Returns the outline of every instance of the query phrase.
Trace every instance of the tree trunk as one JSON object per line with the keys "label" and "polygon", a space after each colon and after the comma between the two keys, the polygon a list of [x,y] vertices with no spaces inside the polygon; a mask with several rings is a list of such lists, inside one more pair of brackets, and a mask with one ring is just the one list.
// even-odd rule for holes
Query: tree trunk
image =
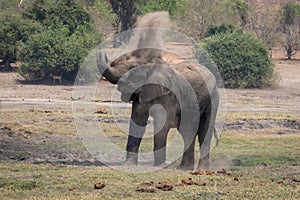
{"label": "tree trunk", "polygon": [[12,71],[12,67],[10,65],[10,59],[11,61],[10,56],[5,56],[3,61],[4,65],[4,68],[3,69],[5,72]]}
{"label": "tree trunk", "polygon": [[292,50],[291,46],[289,46],[286,48],[287,52],[287,59],[290,60],[292,59],[293,50]]}

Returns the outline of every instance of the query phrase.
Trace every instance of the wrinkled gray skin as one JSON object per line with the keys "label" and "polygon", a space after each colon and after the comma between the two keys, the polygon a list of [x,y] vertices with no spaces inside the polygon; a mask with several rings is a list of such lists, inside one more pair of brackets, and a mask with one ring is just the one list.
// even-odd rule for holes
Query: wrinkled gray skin
{"label": "wrinkled gray skin", "polygon": [[124,55],[117,59],[109,65],[106,56],[103,52],[99,51],[98,58],[98,66],[104,77],[113,84],[118,84],[118,89],[121,93],[122,101],[128,102],[132,102],[132,109],[128,140],[126,149],[127,153],[125,164],[137,164],[139,147],[146,128],[147,122],[150,115],[154,118],[154,166],[164,165],[166,158],[166,147],[167,135],[170,128],[177,128],[183,139],[184,143],[184,150],[181,163],[179,169],[194,169],[194,149],[196,136],[198,136],[200,147],[200,159],[198,164],[198,168],[207,169],[209,166],[209,152],[213,133],[217,139],[217,137],[214,127],[217,110],[218,109],[219,97],[215,78],[205,67],[201,66],[196,70],[193,65],[186,62],[170,65],[164,62],[160,57],[146,58],[142,56],[145,50],[141,49]]}

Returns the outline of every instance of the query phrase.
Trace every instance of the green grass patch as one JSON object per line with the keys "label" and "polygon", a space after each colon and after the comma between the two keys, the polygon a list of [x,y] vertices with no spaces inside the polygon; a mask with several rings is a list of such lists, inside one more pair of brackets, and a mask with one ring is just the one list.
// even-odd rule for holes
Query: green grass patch
{"label": "green grass patch", "polygon": [[[127,173],[113,170],[106,167],[96,167],[92,166],[88,167],[75,166],[53,165],[45,164],[37,165],[21,162],[0,162],[1,173],[0,174],[0,186],[1,198],[6,199],[199,199],[203,198],[222,199],[295,199],[300,198],[299,187],[296,183],[289,179],[283,179],[284,175],[278,175],[270,173],[271,167],[236,167],[232,172],[232,176],[225,176],[216,174],[209,176],[196,176],[190,175],[188,171],[179,171],[172,169],[165,169],[153,172],[145,173]],[[141,188],[143,182],[148,182],[153,181],[155,186],[159,181],[168,179],[172,181],[174,185],[179,185],[184,178],[191,178],[196,182],[206,183],[206,186],[174,186],[173,191],[162,191],[158,190],[154,193],[141,193],[136,191],[137,188]],[[94,190],[94,184],[98,182],[105,183],[106,186],[100,190]],[[276,170],[281,171],[286,169],[278,167]],[[290,168],[291,171],[296,169]]]}
{"label": "green grass patch", "polygon": [[300,154],[296,152],[300,152],[300,136],[296,134],[292,136],[290,135],[281,136],[275,135],[262,135],[260,136],[256,135],[228,134],[224,133],[220,139],[219,146],[213,149],[212,158],[216,160],[224,158],[231,158],[232,165],[239,166],[275,165],[286,166],[300,165]]}

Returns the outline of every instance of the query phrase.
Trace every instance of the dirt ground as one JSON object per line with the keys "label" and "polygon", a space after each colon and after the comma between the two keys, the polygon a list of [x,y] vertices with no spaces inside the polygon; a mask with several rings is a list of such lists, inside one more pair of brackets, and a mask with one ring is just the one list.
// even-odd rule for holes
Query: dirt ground
{"label": "dirt ground", "polygon": [[242,89],[244,90],[236,89],[226,89],[228,111],[248,112],[282,112],[293,113],[298,114],[300,106],[299,104],[300,100],[300,80],[299,76],[300,72],[300,60],[288,61],[277,59],[275,61],[276,65],[276,69],[279,74],[279,80],[278,84],[275,88],[259,89]]}
{"label": "dirt ground", "polygon": [[[0,160],[26,160],[35,163],[62,163],[84,165],[101,165],[102,163],[95,160],[85,148],[81,142],[79,137],[76,133],[67,135],[61,135],[54,132],[43,132],[33,135],[29,138],[23,134],[19,134],[14,132],[11,127],[7,126],[7,122],[14,123],[7,117],[6,112],[18,111],[22,110],[26,112],[32,109],[45,110],[58,110],[72,113],[72,93],[73,87],[71,83],[63,79],[63,85],[53,85],[52,79],[40,84],[25,84],[18,81],[22,78],[16,73],[0,73],[0,110],[1,114],[0,125]],[[277,127],[281,127],[278,134],[287,129],[292,132],[299,133],[300,127],[300,116],[299,112],[300,108],[300,77],[300,60],[295,60],[289,61],[275,57],[276,69],[280,76],[280,80],[276,88],[255,89],[226,89],[226,98],[227,114],[231,115],[245,113],[246,116],[256,112],[256,115],[269,116],[267,115],[283,116],[284,119],[246,119],[236,120],[226,120],[224,130],[247,130]],[[101,81],[97,88],[100,93],[101,100],[111,100],[111,93],[116,87],[105,81]],[[81,86],[83,90],[89,86]]]}

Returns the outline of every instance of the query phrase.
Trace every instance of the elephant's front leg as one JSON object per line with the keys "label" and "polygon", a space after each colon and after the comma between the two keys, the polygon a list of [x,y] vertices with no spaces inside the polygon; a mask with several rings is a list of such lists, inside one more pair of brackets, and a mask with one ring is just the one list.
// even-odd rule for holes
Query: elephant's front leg
{"label": "elephant's front leg", "polygon": [[153,105],[150,110],[150,114],[153,118],[154,126],[154,150],[153,148],[154,156],[154,166],[159,166],[164,164],[166,159],[166,147],[167,135],[169,131],[170,127],[168,118],[167,113],[164,112],[164,107],[160,105]]}
{"label": "elephant's front leg", "polygon": [[130,122],[129,133],[126,150],[127,152],[125,164],[128,165],[137,165],[138,163],[138,153],[141,141],[144,135],[149,115],[147,110],[141,109],[141,105],[137,102],[133,102],[132,107],[131,119]]}
{"label": "elephant's front leg", "polygon": [[[154,166],[159,166],[164,164],[166,160],[166,147],[167,135],[170,129],[168,125],[165,125],[161,130],[157,130],[157,128],[154,128],[155,132],[154,139]],[[154,127],[157,127],[157,124],[156,126],[154,122]]]}

